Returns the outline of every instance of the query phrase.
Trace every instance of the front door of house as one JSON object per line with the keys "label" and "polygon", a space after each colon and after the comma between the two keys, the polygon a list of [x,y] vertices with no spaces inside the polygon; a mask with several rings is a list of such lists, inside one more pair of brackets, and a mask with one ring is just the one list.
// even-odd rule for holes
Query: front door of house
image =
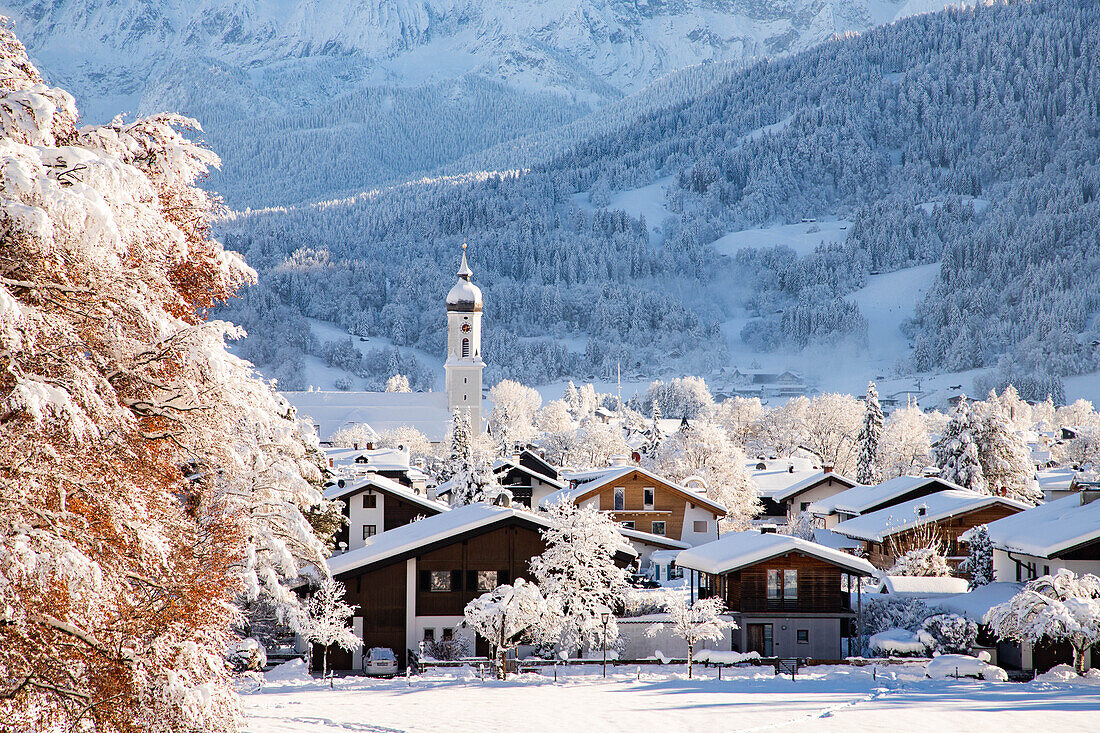
{"label": "front door of house", "polygon": [[764,657],[769,657],[773,656],[773,643],[772,624],[746,624],[747,647],[747,651],[755,651]]}

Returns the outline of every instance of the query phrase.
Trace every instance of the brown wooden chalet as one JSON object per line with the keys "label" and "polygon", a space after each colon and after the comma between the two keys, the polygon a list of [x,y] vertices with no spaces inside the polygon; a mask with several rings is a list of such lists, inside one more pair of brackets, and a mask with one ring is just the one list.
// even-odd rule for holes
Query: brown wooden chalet
{"label": "brown wooden chalet", "polygon": [[[471,651],[488,652],[483,643],[464,625],[465,604],[493,588],[528,575],[530,559],[546,549],[540,533],[548,525],[546,517],[518,509],[479,503],[456,508],[386,532],[364,547],[332,557],[328,562],[333,576],[345,584],[347,603],[359,606],[353,618],[353,630],[363,638],[365,650],[375,646],[393,648],[402,666],[408,664],[408,651],[417,652],[421,642],[465,638]],[[330,666],[335,669],[360,670],[362,655],[330,651]],[[635,560],[632,553],[624,552],[616,560],[625,565]]]}
{"label": "brown wooden chalet", "polygon": [[1029,505],[1011,499],[983,494],[965,489],[957,489],[939,492],[850,519],[833,526],[833,532],[864,542],[864,550],[869,560],[878,568],[887,569],[892,567],[901,553],[920,544],[927,544],[927,537],[933,537],[942,543],[950,562],[956,567],[968,553],[960,546],[966,543],[960,537],[975,526],[992,522],[1025,510]]}
{"label": "brown wooden chalet", "polygon": [[448,504],[430,499],[414,490],[393,480],[376,474],[371,473],[360,476],[338,479],[325,489],[324,495],[326,499],[343,501],[343,515],[348,519],[348,524],[336,534],[337,547],[354,550],[368,544],[376,535],[408,524],[418,517],[433,516],[448,509]]}
{"label": "brown wooden chalet", "polygon": [[[737,622],[732,639],[733,651],[758,653],[762,656],[839,659],[847,655],[851,638],[855,635],[862,579],[873,574],[874,568],[865,560],[822,545],[775,533],[735,532],[726,534],[719,540],[681,552],[676,560],[677,566],[689,574],[692,593],[701,597],[720,596]],[[856,605],[850,601],[854,590],[857,600]]]}
{"label": "brown wooden chalet", "polygon": [[609,514],[625,528],[684,542],[691,546],[702,544],[718,538],[718,521],[728,513],[725,507],[707,497],[700,491],[687,488],[638,466],[619,466],[592,472],[567,475],[572,487],[550,495],[543,500],[543,506],[564,500],[580,505],[592,505]]}

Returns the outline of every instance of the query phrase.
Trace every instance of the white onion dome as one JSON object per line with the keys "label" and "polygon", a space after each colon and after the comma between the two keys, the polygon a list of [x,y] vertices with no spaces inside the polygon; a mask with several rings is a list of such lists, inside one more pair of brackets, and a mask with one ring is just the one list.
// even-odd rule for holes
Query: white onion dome
{"label": "white onion dome", "polygon": [[483,304],[481,290],[470,281],[472,271],[467,262],[464,248],[461,265],[457,274],[459,279],[449,292],[446,299],[447,309],[451,311],[459,311],[478,312],[482,311]]}

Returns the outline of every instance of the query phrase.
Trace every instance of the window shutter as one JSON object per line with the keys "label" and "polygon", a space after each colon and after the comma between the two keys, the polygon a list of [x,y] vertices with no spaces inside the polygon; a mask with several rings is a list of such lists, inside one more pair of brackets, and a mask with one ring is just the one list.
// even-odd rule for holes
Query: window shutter
{"label": "window shutter", "polygon": [[431,588],[431,578],[430,571],[426,570],[420,570],[419,579],[420,591],[425,592],[429,592]]}
{"label": "window shutter", "polygon": [[462,591],[462,570],[451,570],[451,591]]}

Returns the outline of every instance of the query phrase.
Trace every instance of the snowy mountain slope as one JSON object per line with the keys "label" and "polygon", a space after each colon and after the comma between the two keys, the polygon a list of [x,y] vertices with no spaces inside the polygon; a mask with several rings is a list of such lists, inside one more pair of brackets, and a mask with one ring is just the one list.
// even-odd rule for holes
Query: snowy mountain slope
{"label": "snowy mountain slope", "polygon": [[[10,15],[35,60],[50,78],[74,91],[88,120],[103,121],[122,111],[145,113],[169,108],[201,119],[210,141],[225,157],[225,170],[212,181],[234,206],[280,204],[341,194],[417,174],[519,136],[556,127],[646,86],[668,73],[705,61],[742,61],[804,49],[838,32],[857,30],[947,2],[900,0],[513,0],[1,0],[0,13]],[[271,175],[281,165],[292,172]]]}

